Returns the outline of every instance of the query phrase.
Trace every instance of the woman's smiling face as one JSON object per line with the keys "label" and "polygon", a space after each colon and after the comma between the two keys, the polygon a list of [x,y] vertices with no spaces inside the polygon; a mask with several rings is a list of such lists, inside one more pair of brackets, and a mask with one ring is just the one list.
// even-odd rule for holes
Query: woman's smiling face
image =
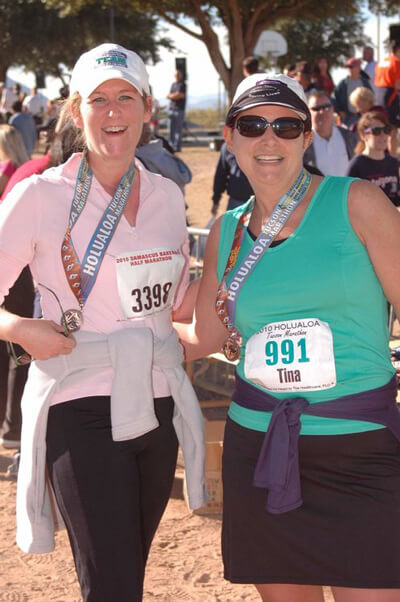
{"label": "woman's smiling face", "polygon": [[[312,132],[301,133],[298,138],[290,139],[278,138],[270,125],[260,137],[249,138],[241,135],[236,128],[224,127],[224,134],[228,148],[235,156],[240,168],[246,174],[255,192],[259,186],[267,185],[280,185],[285,182],[291,183],[298,175],[302,167],[304,151],[312,141]],[[250,115],[264,117],[269,123],[278,118],[286,117],[299,119],[298,114],[289,108],[271,105],[261,105],[241,112],[238,117]]]}
{"label": "woman's smiling face", "polygon": [[129,83],[120,79],[112,79],[103,83],[94,90],[88,98],[82,100],[80,107],[80,113],[75,119],[75,124],[83,130],[89,153],[110,160],[133,158],[137,144],[141,135],[143,123],[149,121],[151,113],[151,98],[144,100],[137,90]]}

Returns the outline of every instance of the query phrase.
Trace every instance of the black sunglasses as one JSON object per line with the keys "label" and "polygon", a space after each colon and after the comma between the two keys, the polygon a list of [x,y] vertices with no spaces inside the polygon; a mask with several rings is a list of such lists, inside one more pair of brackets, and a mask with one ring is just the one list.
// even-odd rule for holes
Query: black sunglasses
{"label": "black sunglasses", "polygon": [[303,132],[305,128],[304,122],[300,119],[287,117],[278,118],[271,122],[260,116],[247,115],[238,118],[234,127],[238,130],[239,134],[245,137],[261,137],[269,126],[271,126],[274,133],[277,137],[285,139],[294,139],[299,137]]}
{"label": "black sunglasses", "polygon": [[374,136],[378,136],[383,133],[386,135],[390,134],[392,130],[391,126],[387,125],[383,126],[378,126],[370,128],[366,128],[363,132],[367,134],[371,133]]}
{"label": "black sunglasses", "polygon": [[314,112],[317,112],[321,110],[326,111],[327,111],[331,108],[332,104],[330,103],[324,103],[326,104],[317,105],[313,107],[310,107],[310,110]]}
{"label": "black sunglasses", "polygon": [[9,353],[18,367],[29,364],[32,360],[32,357],[28,353],[24,351],[22,347],[11,342],[7,342],[7,346]]}
{"label": "black sunglasses", "polygon": [[[32,356],[28,353],[21,347],[11,342],[7,342],[8,349],[10,354],[14,361],[17,366],[21,366],[29,364],[33,360]],[[42,283],[38,283],[38,286],[41,286],[50,292],[55,298],[58,304],[61,311],[62,317],[62,325],[64,329],[64,336],[68,336],[70,331],[68,327],[67,321],[65,317],[65,313],[63,309],[60,301],[58,297],[54,291]],[[21,352],[18,350],[21,349]]]}

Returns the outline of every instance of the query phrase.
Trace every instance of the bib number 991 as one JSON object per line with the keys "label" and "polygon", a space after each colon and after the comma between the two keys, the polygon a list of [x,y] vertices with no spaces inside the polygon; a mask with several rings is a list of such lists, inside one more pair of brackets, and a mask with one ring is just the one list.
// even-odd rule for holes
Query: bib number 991
{"label": "bib number 991", "polygon": [[308,362],[311,360],[307,357],[306,344],[306,338],[302,338],[297,341],[296,346],[291,339],[284,339],[280,342],[274,341],[268,341],[265,346],[266,364],[270,366],[273,366],[279,363],[286,364],[291,364],[295,361],[302,363]]}
{"label": "bib number 991", "polygon": [[132,290],[132,296],[134,304],[132,306],[132,311],[136,313],[140,313],[144,310],[148,311],[159,308],[163,305],[167,304],[169,292],[173,283],[167,282],[164,284],[157,283],[151,287],[146,285],[142,288],[136,288]]}

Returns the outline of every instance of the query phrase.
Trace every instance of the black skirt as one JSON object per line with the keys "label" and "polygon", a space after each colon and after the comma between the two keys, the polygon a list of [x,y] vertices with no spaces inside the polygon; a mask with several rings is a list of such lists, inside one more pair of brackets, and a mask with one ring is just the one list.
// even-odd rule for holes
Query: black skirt
{"label": "black skirt", "polygon": [[266,490],[252,486],[253,475],[264,433],[244,428],[228,418],[226,427],[223,457],[223,482],[224,490],[222,542],[225,578],[234,583],[274,583],[324,585],[364,588],[400,588],[400,444],[387,428],[362,433],[326,436],[299,436],[300,468],[303,504],[300,508],[283,514],[271,514],[266,511]]}

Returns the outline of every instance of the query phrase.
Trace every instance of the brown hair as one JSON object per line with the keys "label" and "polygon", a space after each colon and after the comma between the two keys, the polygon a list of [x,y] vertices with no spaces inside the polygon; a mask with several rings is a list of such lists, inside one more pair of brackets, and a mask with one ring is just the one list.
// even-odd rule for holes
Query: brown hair
{"label": "brown hair", "polygon": [[253,56],[246,56],[242,63],[242,67],[247,70],[248,73],[251,74],[257,73],[259,70],[259,62],[257,58]]}
{"label": "brown hair", "polygon": [[325,97],[331,102],[331,100],[329,94],[329,93],[324,90],[313,89],[309,94],[308,97],[308,103],[312,97],[318,98]]}
{"label": "brown hair", "polygon": [[382,111],[371,111],[362,115],[359,120],[357,124],[357,132],[359,137],[359,141],[356,146],[354,151],[357,156],[362,153],[367,146],[362,138],[365,130],[371,126],[373,120],[378,120],[384,125],[389,125],[388,119]]}

